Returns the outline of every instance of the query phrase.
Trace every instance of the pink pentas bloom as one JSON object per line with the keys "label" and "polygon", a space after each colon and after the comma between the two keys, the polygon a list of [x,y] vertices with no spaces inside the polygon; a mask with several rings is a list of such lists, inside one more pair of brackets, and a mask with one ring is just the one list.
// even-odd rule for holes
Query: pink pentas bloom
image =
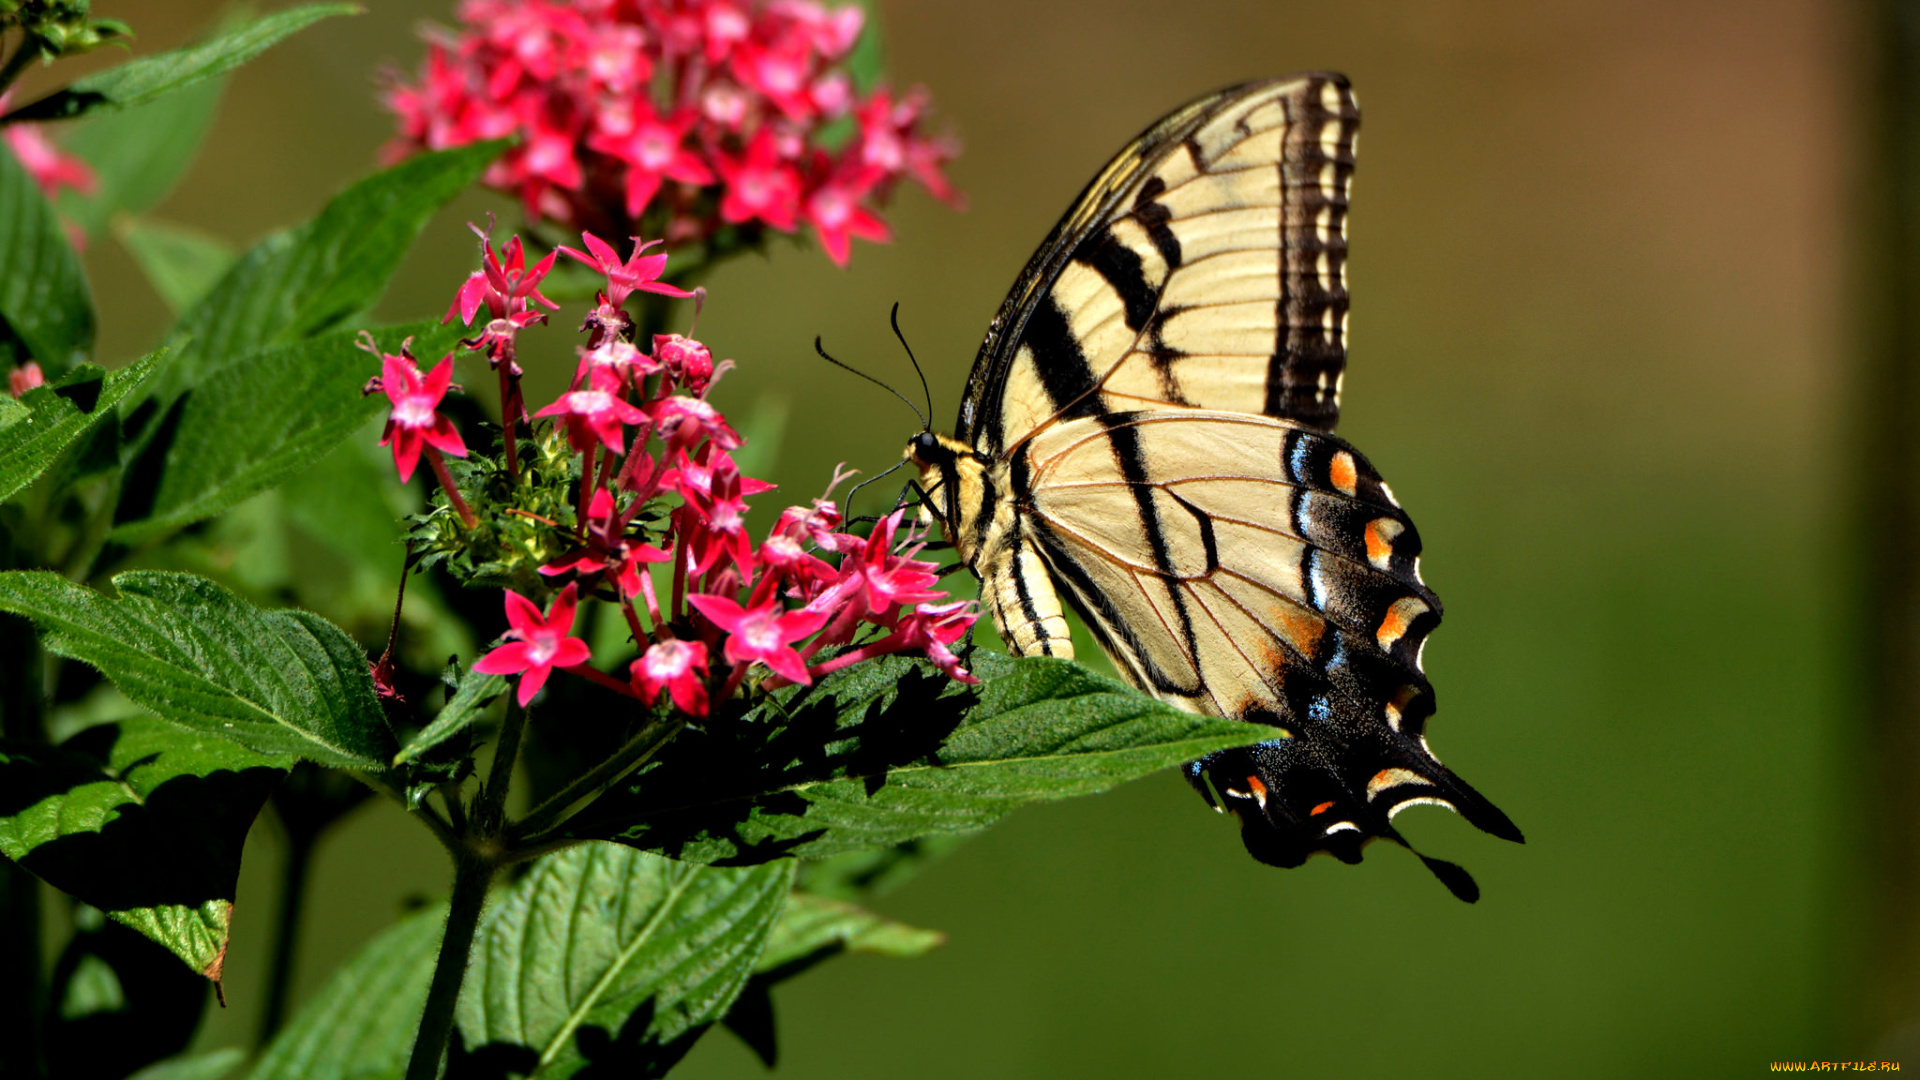
{"label": "pink pentas bloom", "polygon": [[675,706],[685,713],[697,717],[706,716],[709,707],[705,676],[708,669],[708,653],[704,642],[669,639],[652,644],[643,656],[633,662],[630,668],[633,686],[646,704],[654,705],[663,690],[667,691]]}
{"label": "pink pentas bloom", "polygon": [[558,252],[550,252],[530,269],[526,267],[523,246],[517,235],[511,237],[505,246],[504,255],[496,254],[488,231],[469,225],[482,241],[482,269],[473,273],[461,287],[442,322],[450,322],[457,313],[463,324],[471,323],[483,303],[495,320],[532,310],[535,302],[557,311],[559,305],[540,293],[538,286],[554,264]]}
{"label": "pink pentas bloom", "polygon": [[403,345],[401,355],[382,355],[383,372],[379,388],[389,397],[392,407],[381,440],[381,445],[390,445],[401,482],[409,481],[425,448],[431,447],[456,457],[466,457],[467,447],[450,419],[438,413],[438,406],[451,384],[453,360],[451,353],[423,376]]}
{"label": "pink pentas bloom", "polygon": [[[43,132],[37,123],[23,122],[10,124],[0,130],[13,154],[30,177],[48,199],[54,198],[62,188],[70,187],[83,195],[92,195],[97,189],[97,176],[82,158],[62,152]],[[6,109],[6,96],[0,96],[0,112]]]}
{"label": "pink pentas bloom", "polygon": [[485,674],[520,675],[517,701],[524,708],[544,684],[554,667],[567,668],[588,662],[591,650],[583,640],[569,636],[574,619],[577,602],[575,588],[570,584],[555,599],[545,614],[529,599],[511,590],[505,590],[505,607],[510,626],[505,636],[509,641],[474,662],[473,670]]}
{"label": "pink pentas bloom", "polygon": [[807,197],[803,210],[824,250],[835,264],[844,267],[849,259],[851,237],[857,236],[875,242],[889,242],[891,234],[884,221],[861,204],[879,177],[879,173],[869,170],[859,174],[834,176],[816,186]]}
{"label": "pink pentas bloom", "polygon": [[570,391],[561,395],[558,401],[533,415],[537,417],[558,416],[565,418],[569,438],[576,450],[583,452],[597,441],[616,454],[625,450],[625,426],[646,421],[647,414],[619,396],[623,388],[620,376],[616,372],[596,368],[592,373],[592,389]]}
{"label": "pink pentas bloom", "polygon": [[28,390],[45,384],[44,372],[36,362],[30,360],[23,365],[12,369],[8,374],[8,384],[10,396],[16,399],[21,398]]}
{"label": "pink pentas bloom", "polygon": [[592,372],[603,370],[611,372],[624,385],[633,385],[637,380],[663,370],[655,358],[649,357],[628,341],[614,337],[597,346],[581,350],[581,359],[573,381],[575,389],[587,381]]}
{"label": "pink pentas bloom", "polygon": [[667,262],[666,254],[644,255],[645,251],[661,241],[641,242],[638,237],[632,238],[635,247],[630,257],[623,263],[614,249],[592,233],[582,233],[582,239],[590,254],[563,245],[558,250],[600,271],[607,277],[606,301],[618,308],[634,290],[679,298],[690,297],[694,294],[657,280]]}
{"label": "pink pentas bloom", "polygon": [[676,384],[687,389],[697,396],[703,397],[717,373],[711,352],[703,343],[678,334],[656,335],[653,339],[654,358],[668,373]]}
{"label": "pink pentas bloom", "polygon": [[758,220],[776,229],[789,232],[795,228],[802,192],[799,172],[792,163],[781,159],[772,129],[763,127],[751,140],[743,156],[722,156],[716,166],[727,187],[720,205],[720,216],[728,223],[742,223]]}
{"label": "pink pentas bloom", "polygon": [[[925,132],[925,94],[857,89],[845,65],[863,29],[864,15],[859,5],[787,0],[469,0],[459,7],[461,30],[434,35],[416,82],[392,78],[384,100],[396,116],[398,136],[386,157],[515,133],[520,142],[487,171],[486,184],[517,196],[530,214],[603,235],[637,233],[643,220],[672,247],[709,241],[727,224],[753,224],[788,233],[813,222],[803,209],[828,175],[883,162],[882,176],[861,193],[861,210],[874,216],[904,177],[957,202],[939,167],[957,147]],[[861,117],[852,141],[828,125],[847,116]],[[809,164],[816,152],[829,155],[833,167],[821,173]],[[839,214],[831,205],[844,192],[829,192],[820,214]],[[873,233],[866,219],[847,218]]]}
{"label": "pink pentas bloom", "polygon": [[590,146],[626,164],[626,212],[637,220],[666,179],[698,186],[712,183],[715,175],[698,153],[684,144],[698,117],[689,110],[664,119],[656,116],[650,105],[643,103],[638,110],[629,115],[620,134],[597,134],[587,139]]}
{"label": "pink pentas bloom", "polygon": [[743,445],[743,441],[717,409],[703,399],[676,394],[653,402],[648,407],[648,411],[660,436],[670,449],[688,450],[704,439],[720,449],[730,451]]}
{"label": "pink pentas bloom", "polygon": [[949,647],[966,634],[978,617],[978,611],[973,602],[964,600],[941,605],[923,603],[918,605],[912,615],[902,620],[899,632],[903,648],[922,649],[935,665],[951,678],[967,684],[978,684],[980,680],[965,669]]}
{"label": "pink pentas bloom", "polygon": [[625,534],[629,517],[616,512],[615,499],[605,487],[595,491],[590,505],[585,532],[585,548],[539,569],[540,573],[551,577],[573,572],[585,580],[602,575],[614,583],[623,597],[630,598],[641,594],[643,586],[640,578],[644,564],[667,562],[672,557],[670,553],[652,545],[629,539]]}
{"label": "pink pentas bloom", "polygon": [[760,662],[790,682],[805,685],[811,682],[804,660],[791,644],[817,632],[827,621],[828,613],[805,610],[783,612],[776,598],[747,609],[726,596],[695,594],[686,599],[727,636],[723,655],[737,666]]}

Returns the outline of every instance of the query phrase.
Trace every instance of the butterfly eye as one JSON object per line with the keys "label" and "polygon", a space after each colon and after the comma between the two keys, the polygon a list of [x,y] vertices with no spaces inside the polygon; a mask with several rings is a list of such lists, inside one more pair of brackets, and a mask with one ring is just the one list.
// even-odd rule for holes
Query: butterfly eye
{"label": "butterfly eye", "polygon": [[915,456],[923,460],[932,460],[940,449],[938,441],[932,433],[923,431],[914,437],[910,445]]}

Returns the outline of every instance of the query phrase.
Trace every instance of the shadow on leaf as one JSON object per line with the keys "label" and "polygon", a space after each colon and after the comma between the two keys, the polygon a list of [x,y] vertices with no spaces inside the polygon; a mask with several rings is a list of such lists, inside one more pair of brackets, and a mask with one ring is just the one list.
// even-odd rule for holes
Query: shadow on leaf
{"label": "shadow on leaf", "polygon": [[857,780],[870,800],[886,787],[893,771],[904,766],[939,766],[939,748],[964,720],[976,696],[925,663],[889,658],[850,668],[811,687],[777,693],[739,718],[711,720],[704,730],[686,730],[644,770],[585,810],[568,831],[578,838],[605,838],[681,860],[729,865],[756,864],[790,856],[827,835],[834,823],[819,818],[819,807],[802,793],[806,787],[826,781]]}

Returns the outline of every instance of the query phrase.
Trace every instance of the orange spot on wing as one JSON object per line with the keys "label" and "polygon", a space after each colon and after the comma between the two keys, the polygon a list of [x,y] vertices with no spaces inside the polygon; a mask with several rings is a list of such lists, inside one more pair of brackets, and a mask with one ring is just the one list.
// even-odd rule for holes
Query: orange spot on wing
{"label": "orange spot on wing", "polygon": [[1391,518],[1379,518],[1371,521],[1364,528],[1364,538],[1368,559],[1376,568],[1389,569],[1394,551],[1393,542],[1404,530],[1404,525]]}
{"label": "orange spot on wing", "polygon": [[1264,803],[1268,790],[1264,784],[1257,776],[1249,775],[1246,779],[1250,790],[1258,800]]}
{"label": "orange spot on wing", "polygon": [[1350,452],[1342,450],[1335,453],[1331,459],[1329,469],[1331,482],[1339,491],[1350,496],[1355,494],[1357,486],[1357,470],[1354,458]]}
{"label": "orange spot on wing", "polygon": [[1316,816],[1332,808],[1336,804],[1332,801],[1328,801],[1319,804],[1310,811],[1310,816]]}
{"label": "orange spot on wing", "polygon": [[[1274,627],[1300,655],[1310,660],[1315,657],[1319,644],[1326,631],[1326,622],[1310,611],[1291,603],[1282,603],[1272,609],[1271,616]],[[1282,655],[1274,666],[1283,667],[1287,658]]]}
{"label": "orange spot on wing", "polygon": [[1405,597],[1392,604],[1375,634],[1382,649],[1388,649],[1405,634],[1412,621],[1428,610],[1427,604],[1415,597]]}

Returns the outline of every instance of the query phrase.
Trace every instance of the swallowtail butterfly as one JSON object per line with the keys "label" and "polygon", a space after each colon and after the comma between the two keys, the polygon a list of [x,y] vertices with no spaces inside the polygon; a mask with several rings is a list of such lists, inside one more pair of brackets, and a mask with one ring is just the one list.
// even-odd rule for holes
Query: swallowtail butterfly
{"label": "swallowtail butterfly", "polygon": [[[1235,86],[1200,99],[1157,122],[1101,169],[1028,263],[990,325],[967,384],[954,438],[923,432],[907,446],[929,512],[982,583],[982,600],[1016,655],[1074,656],[1060,599],[1075,607],[1118,671],[1141,689],[1181,709],[1273,726],[1285,736],[1190,763],[1186,775],[1211,805],[1238,818],[1245,847],[1259,861],[1290,868],[1322,850],[1352,864],[1375,837],[1405,843],[1391,819],[1417,804],[1446,805],[1495,837],[1523,840],[1509,818],[1432,756],[1423,731],[1435,705],[1420,653],[1443,608],[1419,575],[1420,537],[1387,485],[1359,451],[1335,436],[1347,343],[1346,222],[1359,112],[1343,75],[1313,73]],[[1459,865],[1420,856],[1456,897],[1473,902],[1479,889]]]}

